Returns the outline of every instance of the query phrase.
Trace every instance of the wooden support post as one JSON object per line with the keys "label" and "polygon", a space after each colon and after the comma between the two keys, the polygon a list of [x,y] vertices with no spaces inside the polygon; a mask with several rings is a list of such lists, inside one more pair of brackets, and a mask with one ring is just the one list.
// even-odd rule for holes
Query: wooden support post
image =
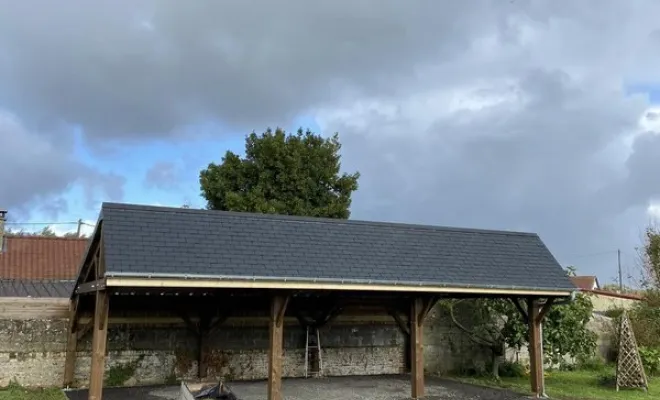
{"label": "wooden support post", "polygon": [[529,345],[530,367],[530,380],[532,395],[539,398],[543,393],[543,389],[541,384],[543,380],[542,374],[543,366],[543,350],[541,347],[541,331],[540,329],[541,321],[539,317],[540,312],[540,308],[537,300],[531,297],[528,301],[528,311],[527,309],[529,332]]}
{"label": "wooden support post", "polygon": [[412,391],[411,395],[413,399],[418,399],[423,398],[425,394],[424,375],[423,338],[423,324],[426,317],[437,300],[431,297],[418,297],[412,300],[410,316],[410,336],[411,376],[411,387]]}
{"label": "wooden support post", "polygon": [[101,400],[104,380],[106,347],[107,341],[108,318],[109,310],[109,296],[107,291],[98,291],[96,294],[96,301],[94,317],[92,348],[92,357],[88,400]]}
{"label": "wooden support post", "polygon": [[78,338],[78,318],[79,296],[76,296],[70,303],[68,332],[63,383],[63,388],[68,388],[72,386],[74,379]]}
{"label": "wooden support post", "polygon": [[270,336],[269,363],[268,384],[268,400],[282,400],[282,381],[283,331],[283,327],[284,317],[289,297],[281,295],[277,295],[272,298],[269,326]]}

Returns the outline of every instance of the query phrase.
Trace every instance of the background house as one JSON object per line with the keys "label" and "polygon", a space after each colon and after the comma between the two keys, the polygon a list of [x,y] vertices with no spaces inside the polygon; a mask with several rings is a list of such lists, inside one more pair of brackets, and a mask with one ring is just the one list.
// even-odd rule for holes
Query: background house
{"label": "background house", "polygon": [[586,290],[588,291],[593,290],[597,290],[601,288],[598,280],[596,276],[575,276],[570,279],[576,287],[582,290]]}
{"label": "background house", "polygon": [[576,276],[571,278],[571,281],[581,292],[589,294],[594,308],[594,313],[602,313],[612,309],[629,309],[634,306],[637,302],[642,301],[643,297],[637,294],[629,293],[622,293],[610,290],[602,289],[596,276]]}
{"label": "background house", "polygon": [[87,246],[88,238],[74,238],[19,235],[7,234],[4,228],[6,211],[0,210],[0,298],[30,297],[53,298],[68,298],[82,258]]}

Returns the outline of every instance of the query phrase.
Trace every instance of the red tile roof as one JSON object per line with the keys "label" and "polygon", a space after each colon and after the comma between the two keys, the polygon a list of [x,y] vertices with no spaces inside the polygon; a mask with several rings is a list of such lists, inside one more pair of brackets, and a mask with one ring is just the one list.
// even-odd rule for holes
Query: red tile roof
{"label": "red tile roof", "polygon": [[88,239],[32,236],[9,236],[5,237],[4,251],[0,253],[0,279],[25,279],[44,280],[61,279],[68,280],[76,278],[81,259],[86,249]]}
{"label": "red tile roof", "polygon": [[585,290],[585,292],[592,293],[596,295],[600,295],[602,296],[618,298],[632,300],[644,300],[644,296],[636,293],[620,293],[608,290],[601,290],[595,289],[597,290]]}

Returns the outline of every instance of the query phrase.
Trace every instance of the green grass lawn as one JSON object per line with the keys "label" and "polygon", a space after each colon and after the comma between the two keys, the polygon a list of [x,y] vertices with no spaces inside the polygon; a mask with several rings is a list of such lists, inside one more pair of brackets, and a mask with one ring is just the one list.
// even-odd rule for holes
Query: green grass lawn
{"label": "green grass lawn", "polygon": [[56,388],[44,389],[27,389],[12,385],[9,387],[0,389],[0,400],[66,400],[66,397],[61,390]]}
{"label": "green grass lawn", "polygon": [[[649,378],[649,392],[645,394],[644,390],[632,390],[622,389],[618,392],[612,387],[603,386],[599,377],[614,372],[608,370],[607,373],[590,371],[550,371],[545,374],[546,393],[550,398],[568,400],[631,400],[660,398],[660,378]],[[506,388],[526,394],[530,394],[530,384],[528,378],[502,378],[499,382],[489,378],[468,378],[462,377],[457,379],[463,382],[485,386]]]}

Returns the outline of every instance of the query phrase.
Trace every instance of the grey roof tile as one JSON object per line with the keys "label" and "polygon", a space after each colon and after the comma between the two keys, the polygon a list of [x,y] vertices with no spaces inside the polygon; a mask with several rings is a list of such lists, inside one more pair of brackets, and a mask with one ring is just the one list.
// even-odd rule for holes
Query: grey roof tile
{"label": "grey roof tile", "polygon": [[0,297],[22,297],[45,298],[68,298],[72,292],[74,284],[73,280],[30,280],[2,279],[0,282]]}
{"label": "grey roof tile", "polygon": [[107,273],[194,275],[377,281],[442,285],[463,287],[547,289],[574,290],[572,284],[564,271],[538,236],[531,233],[454,228],[346,220],[339,220],[120,204],[104,203],[102,211],[105,262]]}

